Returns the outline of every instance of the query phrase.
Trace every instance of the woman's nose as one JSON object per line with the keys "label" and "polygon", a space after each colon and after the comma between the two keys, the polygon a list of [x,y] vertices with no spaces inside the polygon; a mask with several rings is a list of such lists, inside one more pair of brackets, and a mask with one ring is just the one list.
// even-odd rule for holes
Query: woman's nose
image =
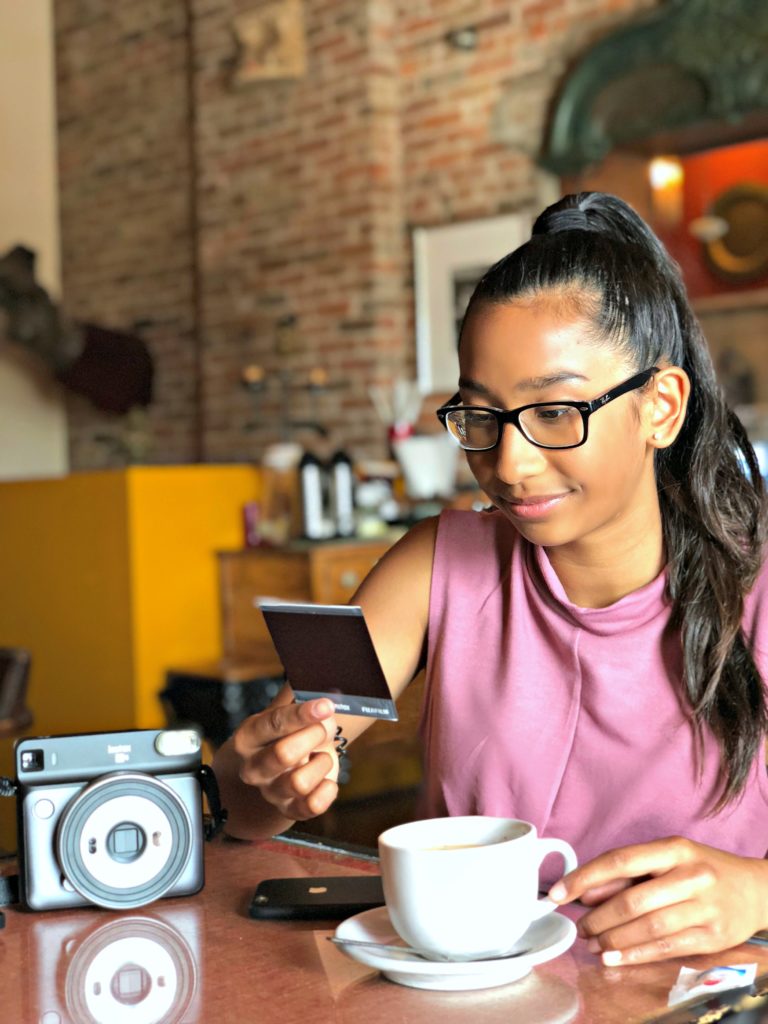
{"label": "woman's nose", "polygon": [[542,473],[547,467],[546,453],[543,449],[531,443],[513,423],[505,423],[496,452],[496,474],[500,480],[511,485]]}

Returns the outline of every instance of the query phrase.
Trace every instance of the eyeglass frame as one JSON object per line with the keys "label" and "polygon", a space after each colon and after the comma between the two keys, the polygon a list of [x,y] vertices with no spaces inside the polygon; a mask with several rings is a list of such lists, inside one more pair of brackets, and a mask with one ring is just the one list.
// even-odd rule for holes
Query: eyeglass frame
{"label": "eyeglass frame", "polygon": [[[436,410],[436,416],[449,434],[464,451],[475,452],[484,452],[493,450],[498,447],[502,439],[504,426],[508,423],[513,424],[527,441],[537,447],[548,450],[568,450],[582,446],[587,441],[589,417],[595,412],[619,397],[643,386],[655,373],[659,372],[659,367],[654,366],[634,375],[595,399],[586,402],[568,400],[531,403],[507,411],[485,406],[460,404],[460,392],[456,393],[447,403]],[[564,445],[545,445],[530,438],[520,422],[520,415],[529,409],[552,406],[563,406],[575,409],[581,414],[584,432],[582,440],[576,444]],[[480,448],[466,448],[448,428],[447,421],[448,413],[457,410],[467,410],[491,413],[496,419],[498,434],[495,444]]]}

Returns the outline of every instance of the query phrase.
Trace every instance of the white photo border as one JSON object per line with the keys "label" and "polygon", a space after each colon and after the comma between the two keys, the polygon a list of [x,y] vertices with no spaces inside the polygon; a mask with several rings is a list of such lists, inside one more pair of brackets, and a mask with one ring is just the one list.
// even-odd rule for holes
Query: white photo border
{"label": "white photo border", "polygon": [[488,267],[528,239],[534,218],[529,210],[492,217],[431,227],[415,227],[412,234],[414,260],[417,378],[421,394],[456,392],[458,378],[456,290],[464,277],[477,280]]}

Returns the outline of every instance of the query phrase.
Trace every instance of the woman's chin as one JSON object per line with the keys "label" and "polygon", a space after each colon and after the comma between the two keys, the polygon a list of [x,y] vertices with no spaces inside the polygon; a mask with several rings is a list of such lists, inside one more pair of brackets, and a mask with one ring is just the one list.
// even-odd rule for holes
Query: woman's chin
{"label": "woman's chin", "polygon": [[532,543],[546,547],[563,545],[576,539],[572,517],[568,516],[567,521],[554,513],[539,516],[521,515],[519,506],[500,500],[493,503],[512,524],[520,534]]}

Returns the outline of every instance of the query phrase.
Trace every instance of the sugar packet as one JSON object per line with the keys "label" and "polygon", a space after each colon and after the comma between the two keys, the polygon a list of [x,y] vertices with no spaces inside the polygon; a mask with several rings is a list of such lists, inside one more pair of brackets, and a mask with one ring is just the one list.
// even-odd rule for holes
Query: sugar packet
{"label": "sugar packet", "polygon": [[756,977],[757,963],[736,965],[718,966],[702,971],[687,967],[681,967],[678,977],[669,994],[667,1006],[673,1006],[681,1002],[698,997],[745,987],[752,985]]}

